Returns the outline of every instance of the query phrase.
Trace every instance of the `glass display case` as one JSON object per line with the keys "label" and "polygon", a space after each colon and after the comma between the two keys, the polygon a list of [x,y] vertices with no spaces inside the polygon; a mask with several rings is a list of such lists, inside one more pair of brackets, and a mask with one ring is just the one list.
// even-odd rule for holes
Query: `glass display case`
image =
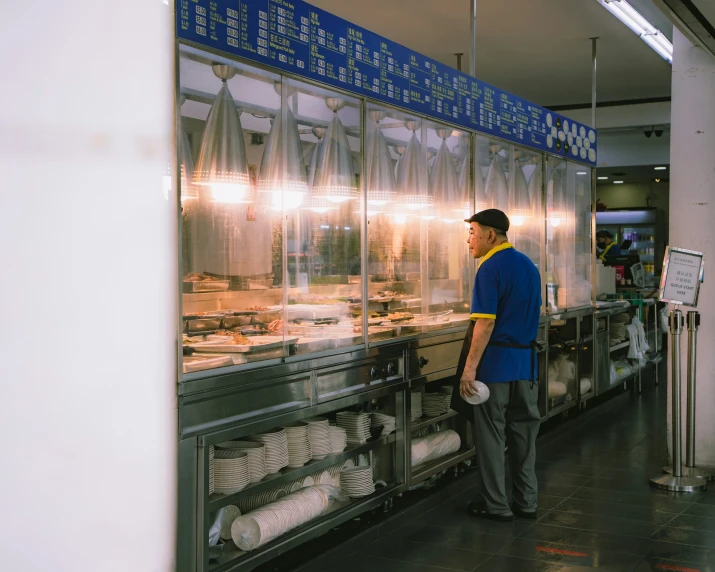
{"label": "glass display case", "polygon": [[592,299],[591,274],[592,239],[591,182],[591,170],[573,162],[549,157],[547,163],[546,207],[547,211],[546,238],[547,259],[546,268],[547,304],[551,312],[591,305]]}
{"label": "glass display case", "polygon": [[183,46],[180,59],[181,122],[191,133],[180,137],[182,164],[182,238],[184,373],[363,344],[364,338],[356,321],[361,315],[361,193],[360,189],[361,101],[234,62],[215,63],[213,57]]}
{"label": "glass display case", "polygon": [[428,331],[467,325],[472,271],[469,259],[463,220],[469,216],[473,202],[470,196],[470,139],[468,135],[436,123],[424,121],[390,109],[369,104],[367,108],[366,183],[368,243],[368,320],[369,342],[412,335]]}

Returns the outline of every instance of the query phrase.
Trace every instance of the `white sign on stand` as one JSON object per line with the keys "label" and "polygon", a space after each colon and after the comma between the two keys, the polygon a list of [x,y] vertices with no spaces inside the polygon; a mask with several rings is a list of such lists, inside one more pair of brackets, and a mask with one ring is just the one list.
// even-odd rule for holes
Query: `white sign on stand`
{"label": "white sign on stand", "polygon": [[681,304],[692,307],[697,307],[700,284],[703,278],[704,266],[704,253],[673,247],[667,247],[663,267],[660,289],[659,300],[666,303]]}

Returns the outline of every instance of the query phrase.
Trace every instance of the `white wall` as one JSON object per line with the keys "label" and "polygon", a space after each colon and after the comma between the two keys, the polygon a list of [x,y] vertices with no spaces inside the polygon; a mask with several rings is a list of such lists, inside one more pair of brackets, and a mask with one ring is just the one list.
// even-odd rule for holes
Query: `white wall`
{"label": "white wall", "polygon": [[[673,90],[673,113],[670,182],[672,189],[670,197],[670,241],[672,245],[705,252],[706,258],[714,256],[715,232],[715,171],[713,160],[715,156],[715,58],[694,46],[676,29],[674,35]],[[696,461],[701,465],[715,466],[715,357],[709,349],[715,337],[715,288],[707,281],[700,292],[699,310],[702,315],[697,370],[696,437]],[[687,353],[687,335],[683,335],[681,350],[683,358],[683,379],[685,379],[685,365]],[[682,420],[685,425],[686,389],[683,383],[682,392]],[[706,273],[706,281],[714,279]]]}
{"label": "white wall", "polygon": [[162,184],[172,142],[173,67],[172,14],[161,1],[125,0],[122,4],[84,0],[5,3],[0,21],[0,102],[0,269],[0,314],[6,326],[0,329],[0,383],[2,387],[0,466],[0,568],[9,572],[162,572],[172,570],[175,550],[176,442],[177,233],[175,201],[164,199]]}

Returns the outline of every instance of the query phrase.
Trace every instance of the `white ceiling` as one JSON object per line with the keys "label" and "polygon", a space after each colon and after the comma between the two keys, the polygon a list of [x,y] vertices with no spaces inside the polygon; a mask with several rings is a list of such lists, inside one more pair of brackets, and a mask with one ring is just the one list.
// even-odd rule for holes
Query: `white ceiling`
{"label": "white ceiling", "polygon": [[[477,76],[488,83],[542,105],[564,105],[591,102],[591,37],[599,36],[599,101],[610,101],[670,96],[671,66],[595,0],[477,0]],[[310,3],[442,62],[456,67],[455,52],[463,52],[462,69],[469,70],[470,0],[360,0],[352,3],[341,0],[310,0]],[[643,4],[643,11],[653,10],[654,18],[659,15],[649,0],[632,0],[633,4]],[[663,18],[655,25],[668,26]]]}

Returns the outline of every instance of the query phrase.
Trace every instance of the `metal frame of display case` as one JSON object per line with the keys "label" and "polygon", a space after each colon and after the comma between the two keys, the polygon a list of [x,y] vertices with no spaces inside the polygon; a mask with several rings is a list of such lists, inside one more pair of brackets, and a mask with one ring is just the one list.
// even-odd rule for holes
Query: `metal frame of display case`
{"label": "metal frame of display case", "polygon": [[[421,467],[410,467],[411,430],[441,421],[457,421],[453,412],[412,425],[410,417],[410,389],[453,377],[466,328],[458,327],[373,343],[368,341],[367,313],[363,310],[364,344],[311,354],[293,356],[189,374],[179,374],[178,395],[179,421],[178,434],[179,478],[178,495],[177,568],[179,572],[227,572],[231,570],[249,570],[361,513],[373,509],[413,486],[470,458],[475,453],[468,437],[463,439],[463,447],[457,453]],[[369,497],[332,511],[241,558],[221,564],[208,564],[208,541],[209,513],[248,494],[310,473],[361,452],[382,450],[392,450],[393,482]],[[365,406],[375,399],[393,399],[397,418],[396,433],[320,461],[312,461],[302,469],[287,470],[280,476],[252,486],[228,497],[208,497],[208,450],[211,445],[317,415],[325,415],[347,407]],[[575,344],[580,341],[581,320],[595,320],[592,306],[541,316],[539,338],[547,342],[549,325],[556,320],[576,320]],[[175,65],[179,69],[180,47],[185,46],[225,62],[240,61],[261,70],[276,72],[270,68],[232,58],[208,48],[176,40]],[[365,173],[365,109],[369,99],[350,94],[351,99],[361,100],[361,159]],[[544,419],[563,413],[581,403],[577,382],[577,399],[563,407],[544,408]],[[455,126],[470,135],[471,186],[474,190],[474,132]],[[541,214],[546,225],[546,177],[542,178]],[[367,240],[366,216],[361,216],[361,249],[365,252]],[[545,241],[542,245],[539,269],[543,277],[547,262]],[[549,350],[547,343],[538,355],[548,370]],[[322,88],[319,84],[281,72],[281,76]],[[362,301],[367,304],[368,280],[362,279]],[[362,276],[366,277],[367,265],[366,256],[361,257]],[[176,76],[177,103],[181,90],[178,70]],[[546,300],[546,283],[542,279],[542,297]],[[542,175],[546,169],[546,160],[541,160]],[[181,345],[176,357],[181,365]],[[174,175],[179,180],[178,160]],[[330,92],[343,93],[338,89],[329,87]],[[363,207],[367,193],[362,192]],[[542,157],[552,156],[538,151]]]}

